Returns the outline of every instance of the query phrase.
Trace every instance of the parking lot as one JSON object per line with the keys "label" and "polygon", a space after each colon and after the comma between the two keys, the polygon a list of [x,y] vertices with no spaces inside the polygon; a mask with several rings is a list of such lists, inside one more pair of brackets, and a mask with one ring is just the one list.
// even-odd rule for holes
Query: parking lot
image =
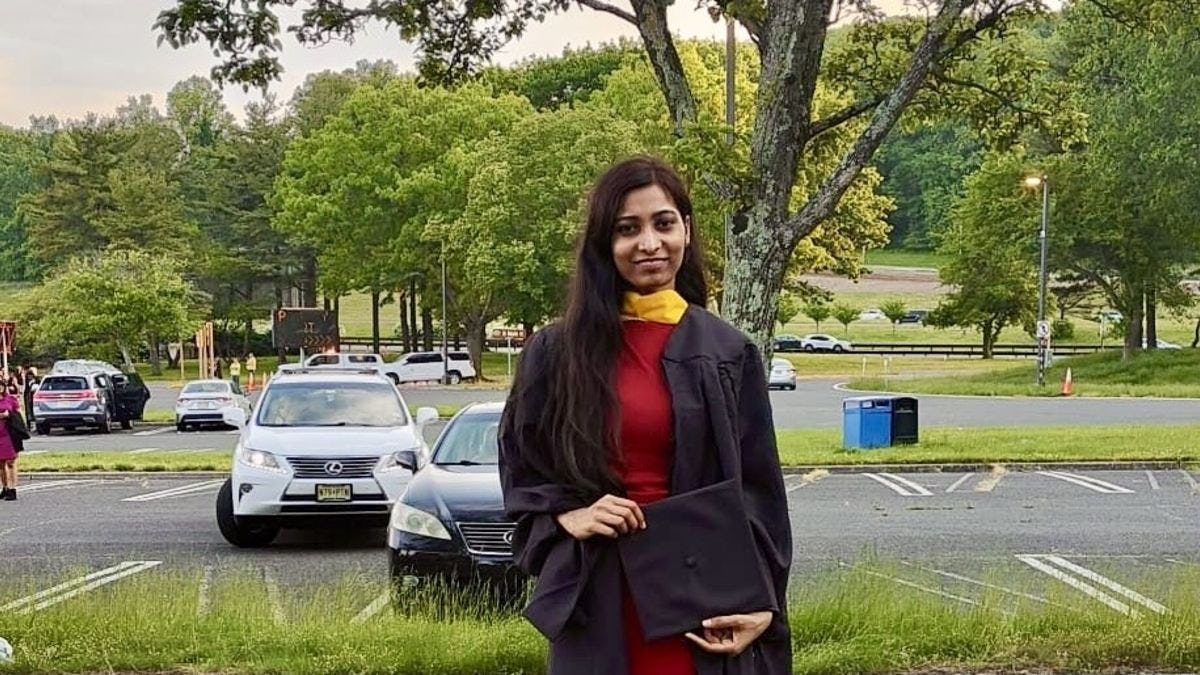
{"label": "parking lot", "polygon": [[[1041,588],[1079,593],[1118,612],[1155,611],[1166,591],[1141,584],[1157,569],[1200,566],[1200,475],[1180,470],[1157,471],[941,473],[792,474],[786,478],[795,544],[793,577],[797,579],[870,561],[887,561],[895,571],[874,572],[915,593],[936,594],[953,603],[977,602],[985,593],[1008,592],[1015,598]],[[46,597],[82,587],[119,589],[121,579],[181,570],[204,570],[204,577],[253,570],[287,592],[303,594],[308,586],[356,575],[381,584],[387,576],[383,529],[286,532],[271,548],[241,551],[223,542],[214,522],[214,499],[220,479],[158,479],[40,478],[22,487],[19,501],[0,506],[0,542],[9,579],[37,579]],[[22,599],[0,596],[8,604]],[[1014,582],[995,583],[998,576]]]}

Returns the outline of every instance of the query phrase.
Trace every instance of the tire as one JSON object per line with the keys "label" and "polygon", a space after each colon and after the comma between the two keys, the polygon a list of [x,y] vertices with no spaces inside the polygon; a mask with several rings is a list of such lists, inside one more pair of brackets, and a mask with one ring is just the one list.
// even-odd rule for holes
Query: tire
{"label": "tire", "polygon": [[280,528],[272,523],[260,522],[234,515],[232,491],[232,481],[230,477],[222,486],[218,493],[216,501],[216,515],[218,527],[223,537],[231,544],[240,548],[260,548],[270,545],[277,536]]}
{"label": "tire", "polygon": [[840,345],[835,345],[832,351],[836,353],[842,353],[844,350],[842,346]]}
{"label": "tire", "polygon": [[111,414],[106,409],[104,419],[98,427],[99,434],[108,434],[112,433]]}
{"label": "tire", "polygon": [[455,385],[459,384],[462,380],[461,374],[457,371],[449,371],[447,376],[448,378],[448,383],[451,385]]}
{"label": "tire", "polygon": [[133,426],[133,422],[129,419],[125,419],[120,422],[120,426],[122,430],[132,430]]}
{"label": "tire", "polygon": [[177,422],[175,426],[178,433],[183,433],[187,431],[187,425],[181,422]]}
{"label": "tire", "polygon": [[36,433],[40,436],[47,436],[51,434],[51,427],[46,423],[35,423],[35,427]]}
{"label": "tire", "polygon": [[394,373],[388,373],[387,376],[392,382],[395,386],[399,386],[400,382],[398,375]]}
{"label": "tire", "polygon": [[793,391],[795,391],[797,388],[798,387],[794,384],[788,387],[788,390]]}
{"label": "tire", "polygon": [[806,352],[814,352],[815,350],[814,346],[810,344],[804,346],[803,349]]}

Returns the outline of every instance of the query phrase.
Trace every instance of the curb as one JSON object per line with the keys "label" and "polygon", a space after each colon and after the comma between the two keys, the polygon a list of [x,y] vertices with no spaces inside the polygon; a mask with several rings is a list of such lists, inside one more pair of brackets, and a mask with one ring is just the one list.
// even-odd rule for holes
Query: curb
{"label": "curb", "polygon": [[833,465],[792,465],[783,467],[783,475],[798,475],[817,470],[847,474],[875,472],[888,473],[959,473],[986,472],[998,467],[1017,472],[1066,469],[1080,471],[1163,470],[1184,469],[1190,465],[1200,464],[1200,460],[1187,461],[1169,460],[1165,461],[1091,462],[1006,462],[883,464]]}
{"label": "curb", "polygon": [[53,478],[76,479],[82,478],[108,480],[159,478],[173,479],[186,478],[225,478],[230,475],[229,471],[176,471],[172,472],[164,471],[135,471],[119,472],[115,471],[75,472],[57,472],[37,471],[35,472],[22,472],[21,477],[25,479],[48,479]]}

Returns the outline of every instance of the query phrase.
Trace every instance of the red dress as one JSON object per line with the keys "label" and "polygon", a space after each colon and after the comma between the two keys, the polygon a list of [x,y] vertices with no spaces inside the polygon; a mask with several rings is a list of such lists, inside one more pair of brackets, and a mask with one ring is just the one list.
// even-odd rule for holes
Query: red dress
{"label": "red dress", "polygon": [[[618,359],[616,385],[620,411],[620,456],[614,468],[624,483],[629,498],[642,505],[656,501],[669,495],[673,447],[673,424],[672,401],[661,365],[661,357],[675,325],[645,321],[623,320],[623,346]],[[695,668],[688,642],[682,636],[645,643],[629,591],[625,586],[623,602],[624,631],[631,675],[695,675]]]}

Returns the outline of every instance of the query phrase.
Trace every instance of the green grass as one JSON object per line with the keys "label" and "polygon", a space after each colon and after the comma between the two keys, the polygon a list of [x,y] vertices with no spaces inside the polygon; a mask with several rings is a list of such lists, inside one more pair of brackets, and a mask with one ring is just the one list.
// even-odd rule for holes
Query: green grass
{"label": "green grass", "polygon": [[[1014,427],[969,428],[936,427],[921,429],[919,445],[864,451],[847,451],[842,448],[841,431],[837,429],[801,430],[782,430],[777,433],[780,461],[785,466],[818,466],[881,463],[914,464],[943,463],[987,463],[1117,461],[1169,461],[1184,464],[1200,463],[1200,448],[1194,441],[1200,434],[1200,425],[1156,426],[1110,426]],[[227,471],[230,467],[230,452],[170,453],[86,452],[57,451],[21,458],[21,471],[71,472],[92,471]],[[1154,438],[1154,444],[1147,443],[1146,438]]]}
{"label": "green grass", "polygon": [[1012,368],[1013,360],[988,360],[958,357],[954,358],[917,356],[894,356],[863,354],[810,354],[782,353],[776,355],[790,361],[795,365],[798,378],[840,378],[929,376],[943,374],[969,374],[990,372]]}
{"label": "green grass", "polygon": [[931,251],[923,251],[892,249],[878,249],[868,251],[866,259],[868,267],[875,266],[905,267],[938,269],[947,262],[946,258]]}
{"label": "green grass", "polygon": [[[0,614],[0,631],[15,647],[16,662],[0,672],[21,673],[162,672],[295,673],[387,673],[529,675],[545,672],[546,641],[514,610],[484,599],[479,592],[433,589],[405,595],[407,599],[358,625],[350,619],[387,589],[380,580],[350,575],[339,581],[284,587],[275,600],[256,571],[218,567],[201,605],[201,571],[151,569],[32,614]],[[1037,603],[992,590],[921,578],[921,571],[867,559],[851,569],[825,571],[792,582],[789,612],[793,635],[793,673],[808,675],[896,673],[936,667],[961,673],[987,667],[1096,671],[1108,668],[1190,670],[1200,667],[1200,572],[1190,567],[1144,574],[1132,583],[1171,608],[1171,613],[1126,617],[1064,587],[1036,588],[1027,573],[1001,570],[985,576],[989,583],[1044,595],[1050,603]],[[84,572],[74,570],[37,579],[7,577],[0,599],[17,598]],[[912,578],[978,599],[974,607],[896,584],[894,578]]]}
{"label": "green grass", "polygon": [[842,448],[841,430],[782,430],[777,433],[779,455],[783,466],[849,465],[886,463],[907,464],[972,463],[997,464],[1028,462],[1156,461],[1169,461],[1184,464],[1200,463],[1200,449],[1195,440],[1200,434],[1200,425],[1158,426],[1113,425],[1109,426],[1013,427],[965,428],[938,427],[920,429],[920,444],[862,451],[847,451]]}
{"label": "green grass", "polygon": [[1119,352],[1097,354],[1059,359],[1046,375],[1047,386],[1039,389],[1034,382],[1036,373],[1034,361],[1029,360],[984,374],[909,380],[882,379],[876,376],[851,381],[850,386],[854,389],[936,394],[1038,396],[1059,396],[1067,368],[1071,368],[1075,396],[1200,398],[1200,350],[1186,348],[1179,350],[1159,350],[1141,353],[1128,361],[1123,361]]}

